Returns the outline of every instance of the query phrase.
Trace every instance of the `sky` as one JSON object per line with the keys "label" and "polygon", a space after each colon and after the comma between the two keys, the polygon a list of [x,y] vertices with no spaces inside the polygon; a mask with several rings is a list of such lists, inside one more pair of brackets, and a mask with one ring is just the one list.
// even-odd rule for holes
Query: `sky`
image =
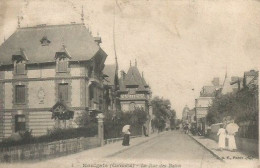
{"label": "sky", "polygon": [[243,72],[252,69],[259,69],[260,55],[260,0],[254,0],[250,1],[242,0],[130,0],[37,0],[0,0],[0,44],[12,34],[17,29],[17,16],[21,16],[21,27],[34,26],[40,24],[47,24],[51,25],[60,24],[69,24],[72,22],[80,23],[82,4],[85,18],[84,23],[89,27],[95,37],[98,33],[102,40],[101,46],[108,55],[106,64],[111,64],[115,63],[115,59],[113,37],[113,25],[115,17],[115,44],[119,65],[119,69],[127,71],[130,65],[130,59],[134,63],[135,58],[140,72],[144,72],[144,77],[151,87],[154,96],[158,96],[171,100],[172,108],[176,110],[179,119],[186,104],[191,108],[194,107],[194,99],[199,96],[199,92],[204,85],[211,85],[212,77],[220,77],[222,82],[227,70],[228,76],[243,76]]}

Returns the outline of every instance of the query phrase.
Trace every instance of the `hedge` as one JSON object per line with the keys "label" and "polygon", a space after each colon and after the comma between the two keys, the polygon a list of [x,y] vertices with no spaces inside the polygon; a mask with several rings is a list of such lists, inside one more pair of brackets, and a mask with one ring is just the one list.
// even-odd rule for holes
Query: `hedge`
{"label": "hedge", "polygon": [[48,131],[49,132],[45,135],[44,135],[37,137],[33,137],[31,134],[31,132],[27,131],[23,134],[20,134],[21,138],[20,140],[16,140],[9,138],[5,139],[4,138],[2,142],[0,142],[0,147],[7,147],[23,145],[30,144],[40,143],[56,141],[68,139],[83,137],[92,137],[96,135],[97,135],[98,131],[97,125],[98,124],[94,123],[92,124],[91,124],[87,127],[72,128],[60,129],[60,128]]}

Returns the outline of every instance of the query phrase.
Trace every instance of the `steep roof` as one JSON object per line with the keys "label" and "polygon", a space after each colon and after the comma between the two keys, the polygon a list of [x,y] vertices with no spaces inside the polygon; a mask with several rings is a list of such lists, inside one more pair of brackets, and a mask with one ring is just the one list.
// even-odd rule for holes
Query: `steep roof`
{"label": "steep roof", "polygon": [[114,85],[115,74],[116,66],[115,64],[111,64],[109,65],[105,65],[103,72],[104,74],[108,76],[106,79],[107,80],[107,84],[110,85]]}
{"label": "steep roof", "polygon": [[249,71],[243,73],[245,74],[243,75],[248,76],[258,76],[258,71],[252,70]]}
{"label": "steep roof", "polygon": [[128,71],[125,77],[125,85],[131,86],[132,85],[138,85],[140,87],[144,87],[146,84],[139,71],[137,67],[138,66],[131,66]]}
{"label": "steep roof", "polygon": [[120,85],[120,90],[122,91],[126,91],[126,87],[130,86],[137,86],[137,91],[149,91],[148,86],[145,80],[141,75],[137,67],[138,66],[130,66],[130,67],[127,73],[123,78],[122,75],[119,81]]}
{"label": "steep roof", "polygon": [[231,84],[231,78],[226,75],[226,77],[225,77],[221,92],[223,94],[232,93],[234,91]]}
{"label": "steep roof", "polygon": [[[55,59],[55,54],[60,51],[63,46],[66,46],[66,50],[70,55],[72,61],[78,61],[89,60],[99,52],[104,55],[107,56],[105,52],[97,45],[92,36],[87,29],[83,24],[69,24],[65,25],[47,25],[33,27],[19,28],[0,46],[0,62],[3,64],[12,64],[12,55],[20,51],[21,49],[25,52],[28,59],[28,63],[32,63],[53,62]],[[42,43],[43,39],[47,40],[48,44],[44,46]]]}
{"label": "steep roof", "polygon": [[201,89],[200,96],[203,97],[214,97],[216,93],[216,90],[220,87],[218,86],[203,86],[202,91]]}

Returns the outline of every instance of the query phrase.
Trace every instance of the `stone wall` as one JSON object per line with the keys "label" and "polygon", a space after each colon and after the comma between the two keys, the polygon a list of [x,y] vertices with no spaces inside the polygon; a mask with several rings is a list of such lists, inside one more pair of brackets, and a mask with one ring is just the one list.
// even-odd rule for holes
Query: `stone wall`
{"label": "stone wall", "polygon": [[[237,136],[235,136],[236,143],[238,150],[249,155],[256,156],[258,156],[258,140],[256,139],[241,138]],[[219,127],[220,129],[220,124],[215,124],[211,126],[211,130],[209,136],[209,138],[217,142],[218,142],[218,138],[217,134]]]}
{"label": "stone wall", "polygon": [[39,160],[57,157],[79,152],[88,149],[94,148],[100,146],[100,142],[97,137],[89,137],[85,138],[80,138],[64,140],[47,143],[33,144],[21,146],[5,148],[1,148],[0,151],[0,162],[15,162],[29,160]]}

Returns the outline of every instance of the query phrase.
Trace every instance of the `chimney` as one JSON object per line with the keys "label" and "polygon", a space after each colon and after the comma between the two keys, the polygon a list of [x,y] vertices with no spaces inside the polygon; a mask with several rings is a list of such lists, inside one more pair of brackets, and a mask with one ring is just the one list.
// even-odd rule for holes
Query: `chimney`
{"label": "chimney", "polygon": [[99,46],[101,42],[102,43],[101,37],[94,37],[95,42],[96,42]]}
{"label": "chimney", "polygon": [[219,86],[219,82],[220,84],[219,79],[220,78],[216,77],[214,78],[213,79],[212,84],[215,86]]}

